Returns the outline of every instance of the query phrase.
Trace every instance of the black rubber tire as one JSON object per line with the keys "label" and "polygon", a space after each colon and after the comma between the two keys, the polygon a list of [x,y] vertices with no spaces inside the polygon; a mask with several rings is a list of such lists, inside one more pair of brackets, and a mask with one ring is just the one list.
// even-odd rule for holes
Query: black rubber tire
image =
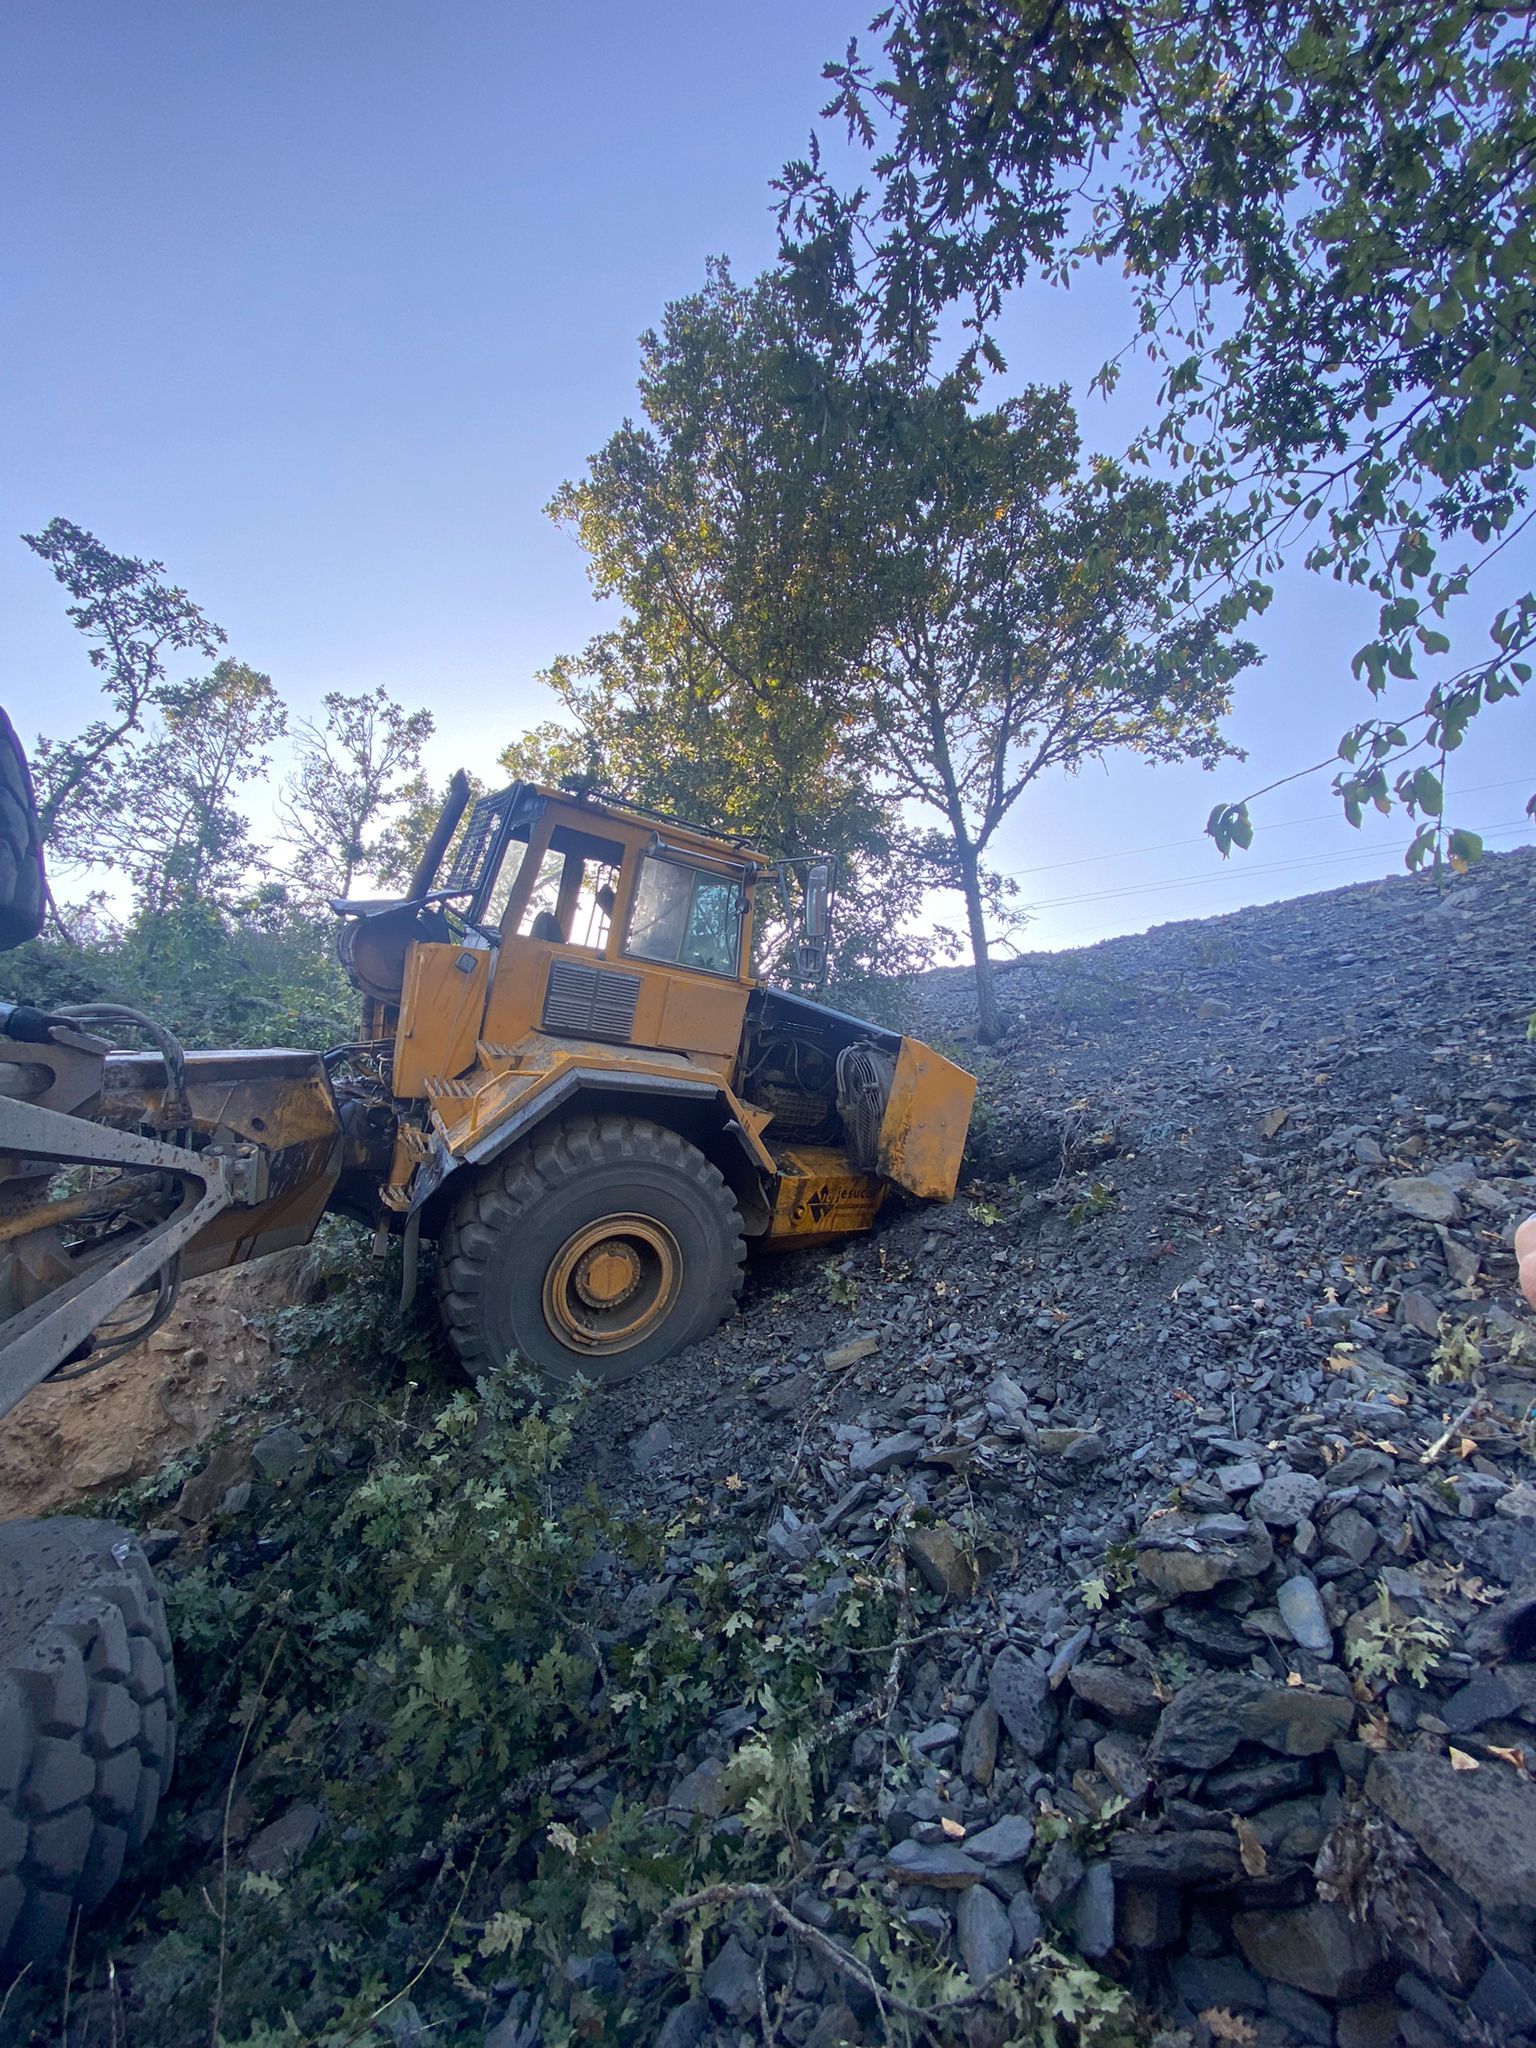
{"label": "black rubber tire", "polygon": [[[740,1211],[723,1177],[701,1152],[675,1132],[645,1120],[606,1116],[571,1119],[483,1169],[453,1209],[439,1244],[439,1284],[443,1320],[458,1357],[471,1376],[482,1377],[518,1356],[557,1382],[581,1376],[608,1384],[620,1383],[707,1334],[732,1310],[741,1287],[745,1242]],[[681,1288],[665,1318],[628,1350],[594,1354],[566,1341],[545,1316],[544,1277],[575,1231],[619,1210],[653,1219],[669,1233],[681,1257]]]}
{"label": "black rubber tire", "polygon": [[34,797],[24,752],[7,715],[0,709],[0,950],[10,949],[37,936],[45,919],[46,895],[43,856]]}
{"label": "black rubber tire", "polygon": [[60,1951],[76,1908],[87,1913],[102,1901],[151,1828],[174,1763],[177,1705],[165,1609],[150,1566],[132,1533],[108,1522],[61,1518],[0,1524],[0,1979],[9,1980],[23,1965],[44,1966]]}

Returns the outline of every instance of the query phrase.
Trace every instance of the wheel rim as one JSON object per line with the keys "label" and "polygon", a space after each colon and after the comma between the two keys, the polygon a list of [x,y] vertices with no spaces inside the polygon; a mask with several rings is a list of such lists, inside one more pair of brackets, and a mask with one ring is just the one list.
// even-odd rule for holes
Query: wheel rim
{"label": "wheel rim", "polygon": [[547,1269],[542,1289],[544,1318],[552,1334],[570,1348],[597,1356],[627,1351],[651,1336],[669,1315],[680,1293],[683,1265],[681,1251],[671,1230],[653,1218],[622,1212],[586,1223],[568,1238]]}

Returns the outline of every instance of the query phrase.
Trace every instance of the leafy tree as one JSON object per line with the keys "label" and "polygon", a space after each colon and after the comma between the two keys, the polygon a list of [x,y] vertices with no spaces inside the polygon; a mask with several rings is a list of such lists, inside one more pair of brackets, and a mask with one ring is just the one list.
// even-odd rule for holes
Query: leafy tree
{"label": "leafy tree", "polygon": [[107,1000],[129,1003],[161,1018],[188,1046],[328,1046],[355,1036],[358,1003],[336,960],[332,927],[276,884],[266,883],[247,899],[224,910],[205,900],[176,906],[164,915],[140,915],[120,930],[98,920],[80,919],[77,943],[42,938],[0,957],[0,990],[6,999],[48,1005]]}
{"label": "leafy tree", "polygon": [[82,864],[98,858],[104,834],[124,813],[121,774],[152,711],[166,699],[166,651],[214,656],[227,637],[180,588],[164,582],[164,564],[114,554],[88,531],[57,517],[38,534],[22,536],[26,544],[46,562],[73,601],[67,615],[90,643],[88,659],[101,674],[109,709],[73,740],[39,739],[30,756],[43,840],[53,856]]}
{"label": "leafy tree", "polygon": [[[973,368],[930,382],[886,358],[859,359],[807,339],[777,278],[740,290],[718,269],[702,294],[669,308],[661,333],[645,339],[645,429],[627,425],[554,504],[587,544],[598,590],[626,601],[627,619],[547,677],[571,721],[535,737],[545,771],[593,774],[648,802],[721,820],[777,853],[840,852],[857,879],[855,919],[876,958],[935,882],[964,895],[985,1038],[1000,1032],[985,922],[1000,894],[984,863],[997,827],[1038,776],[1131,745],[1156,758],[1219,758],[1228,681],[1251,653],[1229,644],[1218,607],[1170,607],[1164,589],[1181,541],[1172,490],[1103,464],[1082,476],[1076,424],[1065,392],[1035,389],[1003,409],[978,415]],[[938,812],[944,829],[919,845],[909,820],[916,805]]]}
{"label": "leafy tree", "polygon": [[297,849],[296,869],[305,888],[316,898],[347,895],[359,870],[373,870],[381,853],[377,835],[391,814],[425,799],[428,787],[420,773],[421,750],[435,726],[427,710],[407,712],[381,688],[353,695],[333,691],[324,698],[325,721],[301,723],[296,733],[296,765],[284,789],[283,808],[289,840]]}
{"label": "leafy tree", "polygon": [[[1225,579],[1241,605],[1262,605],[1267,574],[1295,547],[1312,569],[1366,589],[1377,599],[1376,629],[1353,664],[1382,708],[1345,734],[1337,785],[1350,816],[1399,801],[1425,818],[1410,860],[1440,845],[1440,761],[1484,705],[1515,696],[1530,678],[1536,599],[1528,589],[1500,608],[1482,597],[1491,563],[1526,529],[1536,436],[1536,81],[1528,17],[1478,0],[1369,0],[1350,10],[1323,0],[1225,0],[1215,8],[1150,0],[894,0],[874,21],[878,58],[850,43],[828,109],[874,157],[874,191],[839,192],[813,151],[781,180],[786,251],[802,307],[842,343],[861,331],[905,362],[930,360],[949,308],[963,308],[973,356],[1000,365],[993,330],[1009,291],[1033,275],[1064,283],[1083,262],[1114,262],[1133,287],[1137,326],[1121,355],[1144,345],[1164,371],[1157,411],[1135,453],[1177,469],[1203,517],[1174,593],[1193,599],[1210,579]],[[1208,826],[1224,849],[1252,839],[1246,804],[1217,807]],[[1451,661],[1451,625],[1468,611],[1488,629],[1488,649]],[[1477,853],[1472,834],[1451,836],[1453,859]]]}
{"label": "leafy tree", "polygon": [[[627,421],[549,508],[585,546],[595,593],[623,601],[625,620],[546,674],[570,724],[547,727],[503,755],[510,772],[591,778],[622,797],[709,822],[786,861],[832,854],[840,866],[838,978],[845,983],[915,963],[921,949],[898,934],[919,893],[898,816],[872,793],[872,765],[852,707],[874,621],[876,535],[861,505],[867,451],[837,375],[797,332],[782,291],[771,278],[742,288],[716,263],[702,292],[668,305],[659,330],[642,337],[642,425]],[[783,968],[787,921],[768,921],[759,937],[765,956]]]}
{"label": "leafy tree", "polygon": [[234,802],[237,790],[268,771],[271,745],[285,732],[286,712],[268,676],[227,658],[204,679],[157,689],[157,722],[124,761],[117,775],[117,809],[97,826],[94,858],[129,875],[141,913],[153,921],[174,909],[227,903],[248,873],[255,856],[249,821]]}
{"label": "leafy tree", "polygon": [[979,1036],[991,1043],[1003,1030],[988,945],[986,860],[994,834],[1026,791],[1049,769],[1074,771],[1116,749],[1132,749],[1157,762],[1196,758],[1208,766],[1229,753],[1216,722],[1230,708],[1229,683],[1254,653],[1228,636],[1219,610],[1170,608],[1164,586],[1181,541],[1171,490],[1102,462],[1082,476],[1075,419],[1064,390],[1036,388],[992,413],[973,414],[954,381],[909,401],[906,465],[881,469],[888,401],[876,393],[868,486],[871,503],[883,504],[890,562],[864,713],[883,791],[939,815],[944,827],[930,842],[931,878],[963,896],[977,981]]}

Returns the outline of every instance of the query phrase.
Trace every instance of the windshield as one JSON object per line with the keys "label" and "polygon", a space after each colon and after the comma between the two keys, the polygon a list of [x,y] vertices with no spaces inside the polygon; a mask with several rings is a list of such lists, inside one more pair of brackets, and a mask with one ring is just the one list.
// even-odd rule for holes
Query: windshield
{"label": "windshield", "polygon": [[668,860],[647,856],[641,864],[625,947],[629,955],[732,976],[737,968],[742,900],[740,885]]}

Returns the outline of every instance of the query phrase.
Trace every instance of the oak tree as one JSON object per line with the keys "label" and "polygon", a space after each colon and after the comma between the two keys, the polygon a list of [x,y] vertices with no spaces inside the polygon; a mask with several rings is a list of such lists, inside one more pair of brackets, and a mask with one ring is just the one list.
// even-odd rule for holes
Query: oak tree
{"label": "oak tree", "polygon": [[[1375,628],[1353,661],[1377,706],[1344,734],[1336,783],[1350,816],[1400,801],[1424,820],[1410,860],[1440,848],[1441,764],[1485,705],[1515,697],[1530,679],[1536,596],[1527,585],[1488,597],[1532,515],[1528,488],[1536,447],[1536,52],[1528,12],[1472,0],[1200,0],[892,0],[871,25],[875,44],[826,67],[835,89],[827,110],[872,157],[872,187],[841,190],[814,147],[780,181],[786,253],[802,309],[843,343],[852,331],[904,361],[929,362],[959,310],[975,357],[1000,364],[994,332],[1010,291],[1032,277],[1065,284],[1082,264],[1111,263],[1129,279],[1135,310],[1122,352],[1099,373],[1112,386],[1125,353],[1144,347],[1163,371],[1158,403],[1135,452],[1179,475],[1200,515],[1177,589],[1191,597],[1219,578],[1242,606],[1263,604],[1272,568],[1296,551],[1314,571],[1363,588],[1375,601]],[[1253,836],[1246,804],[1217,806],[1208,826],[1224,850]],[[1476,855],[1472,834],[1450,835],[1452,858]]]}

